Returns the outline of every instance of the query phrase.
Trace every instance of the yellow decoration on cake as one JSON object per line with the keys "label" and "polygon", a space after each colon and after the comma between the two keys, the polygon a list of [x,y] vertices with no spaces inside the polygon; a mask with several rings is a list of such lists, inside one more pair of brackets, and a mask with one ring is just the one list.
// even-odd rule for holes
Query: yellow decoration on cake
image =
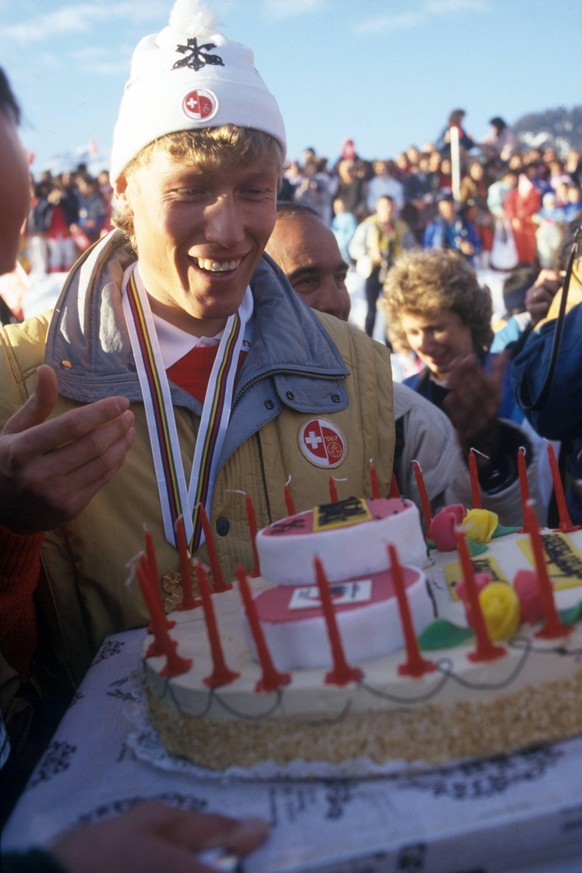
{"label": "yellow decoration on cake", "polygon": [[344,500],[326,504],[315,507],[313,511],[313,531],[331,530],[362,523],[372,520],[372,515],[364,499],[351,497]]}
{"label": "yellow decoration on cake", "polygon": [[491,639],[495,641],[510,639],[516,632],[520,623],[520,609],[518,597],[510,585],[500,582],[492,582],[484,587],[479,594],[479,600],[488,632]]}
{"label": "yellow decoration on cake", "polygon": [[488,543],[491,539],[498,525],[498,515],[491,511],[480,509],[472,509],[467,511],[461,527],[468,537],[475,542],[484,543]]}
{"label": "yellow decoration on cake", "polygon": [[[541,534],[546,562],[547,571],[555,590],[559,590],[582,586],[582,554],[569,536],[557,531],[549,531]],[[535,563],[530,538],[526,537],[517,541],[517,544],[534,569]]]}
{"label": "yellow decoration on cake", "polygon": [[[500,582],[504,584],[509,584],[509,580],[497,561],[493,555],[488,553],[472,558],[472,562],[475,573],[488,573],[491,577],[491,582]],[[455,591],[457,584],[462,581],[463,575],[461,565],[459,561],[453,561],[443,566],[443,574],[452,602],[458,602],[459,598]]]}

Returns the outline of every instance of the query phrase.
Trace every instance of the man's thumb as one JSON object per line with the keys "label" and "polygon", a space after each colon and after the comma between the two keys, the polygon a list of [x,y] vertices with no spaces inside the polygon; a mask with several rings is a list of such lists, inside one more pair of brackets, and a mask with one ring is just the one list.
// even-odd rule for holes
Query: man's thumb
{"label": "man's thumb", "polygon": [[37,369],[37,382],[34,391],[23,406],[8,420],[2,432],[4,434],[19,433],[44,422],[55,406],[58,395],[58,386],[56,374],[50,366],[43,364]]}

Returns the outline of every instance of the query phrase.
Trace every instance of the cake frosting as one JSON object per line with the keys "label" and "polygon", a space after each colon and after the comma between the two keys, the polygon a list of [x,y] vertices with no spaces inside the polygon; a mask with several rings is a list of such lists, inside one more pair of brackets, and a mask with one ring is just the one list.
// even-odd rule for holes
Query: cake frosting
{"label": "cake frosting", "polygon": [[[394,595],[395,568],[387,558],[385,529],[380,533],[384,565],[379,571],[361,570],[353,551],[368,557],[368,538],[361,552],[357,537],[352,538],[346,576],[340,576],[336,534],[324,538],[337,529],[308,533],[321,508],[315,508],[299,536],[315,536],[318,546],[311,549],[312,564],[296,575],[287,546],[298,534],[272,535],[273,525],[257,537],[262,576],[248,580],[276,681],[265,691],[265,661],[261,660],[243,614],[238,586],[211,597],[220,637],[221,656],[230,678],[218,687],[209,681],[217,657],[211,653],[205,617],[201,607],[172,614],[176,624],[167,633],[190,666],[176,676],[163,675],[166,659],[159,655],[144,657],[144,670],[150,715],[164,745],[174,753],[216,771],[234,765],[249,767],[269,759],[283,765],[297,759],[345,764],[351,760],[435,764],[454,759],[508,751],[582,732],[582,627],[577,623],[582,613],[582,532],[541,531],[561,630],[548,636],[544,615],[534,611],[535,623],[521,617],[510,637],[491,644],[492,656],[484,658],[461,591],[462,565],[456,552],[432,550],[423,567],[408,567],[408,555],[400,557],[414,644],[401,631],[404,619],[399,599]],[[535,567],[529,535],[502,530],[503,535],[481,544],[472,560],[476,575],[495,596],[488,599],[497,607],[496,584],[513,595],[513,579]],[[313,590],[313,558],[320,559],[335,599],[345,598],[333,608],[347,674],[339,670],[326,623]],[[409,512],[378,512],[379,506],[365,505],[372,518],[345,529],[373,531],[375,518],[398,520]],[[362,582],[378,583],[384,595],[355,603],[349,598]],[[288,617],[289,597],[315,601],[297,608],[300,618]],[[285,566],[276,564],[272,542],[284,542]],[[406,537],[403,551],[426,556],[426,549]],[[279,578],[266,578],[263,543],[267,543],[269,573]],[[365,630],[375,610],[377,622],[373,632]],[[292,588],[289,577],[300,578]]]}
{"label": "cake frosting", "polygon": [[[434,607],[421,566],[427,562],[428,554],[416,505],[405,498],[363,499],[351,498],[326,504],[271,524],[257,534],[256,542],[261,575],[274,585],[255,596],[255,605],[265,638],[276,667],[283,671],[329,666],[330,645],[315,578],[315,558],[321,558],[326,578],[329,583],[339,632],[347,660],[360,663],[402,648],[403,640],[393,579],[389,569],[388,546],[398,542],[401,559],[408,565],[404,570],[404,580],[415,631],[419,634],[434,616]],[[254,642],[245,621],[250,652],[255,652]]]}
{"label": "cake frosting", "polygon": [[422,568],[427,559],[427,550],[422,531],[418,509],[413,502],[404,498],[382,498],[367,500],[352,498],[323,505],[278,521],[258,532],[256,542],[262,576],[280,585],[304,585],[314,582],[313,560],[316,556],[325,557],[325,571],[330,582],[354,578],[379,572],[387,567],[386,549],[389,544],[397,544],[402,562]]}
{"label": "cake frosting", "polygon": [[[277,585],[255,595],[255,604],[265,639],[276,667],[280,670],[291,670],[330,667],[330,646],[325,619],[322,614],[317,586],[297,586],[292,589],[288,586]],[[346,658],[351,663],[365,662],[403,648],[404,643],[393,578],[389,570],[340,583],[330,583],[336,619]],[[424,573],[416,568],[406,566],[403,570],[408,602],[412,612],[415,631],[419,634],[434,617],[434,608]],[[246,622],[248,643],[253,654],[256,650]]]}

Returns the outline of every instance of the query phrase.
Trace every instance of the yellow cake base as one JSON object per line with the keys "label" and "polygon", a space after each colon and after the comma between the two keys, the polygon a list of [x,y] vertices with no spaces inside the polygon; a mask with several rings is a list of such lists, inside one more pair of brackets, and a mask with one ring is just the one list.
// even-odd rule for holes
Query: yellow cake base
{"label": "yellow cake base", "polygon": [[214,720],[181,714],[174,705],[148,692],[148,701],[151,720],[164,746],[172,753],[212,770],[221,770],[231,766],[250,767],[269,759],[281,765],[299,759],[311,762],[325,761],[338,764],[348,759],[365,758],[376,763],[391,761],[416,762],[437,765],[455,759],[509,752],[539,743],[568,737],[582,732],[582,668],[570,678],[523,689],[503,697],[482,702],[460,701],[448,707],[430,704],[407,708],[361,712],[345,715],[338,723],[303,722],[296,719],[230,720]]}

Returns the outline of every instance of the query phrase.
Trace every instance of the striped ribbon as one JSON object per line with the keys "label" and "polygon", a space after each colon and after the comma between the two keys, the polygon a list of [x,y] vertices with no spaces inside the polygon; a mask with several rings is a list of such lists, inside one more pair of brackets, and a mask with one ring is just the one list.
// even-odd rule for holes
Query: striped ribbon
{"label": "striped ribbon", "polygon": [[186,534],[192,553],[205,541],[200,514],[201,504],[205,507],[209,517],[218,461],[229,422],[235,376],[246,325],[253,308],[252,294],[248,288],[238,312],[230,316],[224,330],[206,391],[193,460],[189,487],[187,489],[170,390],[148,299],[137,265],[133,264],[124,275],[123,307],[143,397],[155,469],[166,538],[177,548],[175,523],[183,515]]}
{"label": "striped ribbon", "polygon": [[200,517],[200,506],[205,505],[210,518],[210,503],[209,496],[213,491],[218,455],[223,442],[230,415],[233,381],[236,374],[238,360],[244,332],[241,317],[238,312],[231,317],[232,323],[229,330],[225,331],[217,356],[206,391],[202,417],[195,452],[193,473],[197,473],[196,489],[193,498],[193,525],[194,531],[192,552],[198,547],[203,532]]}

